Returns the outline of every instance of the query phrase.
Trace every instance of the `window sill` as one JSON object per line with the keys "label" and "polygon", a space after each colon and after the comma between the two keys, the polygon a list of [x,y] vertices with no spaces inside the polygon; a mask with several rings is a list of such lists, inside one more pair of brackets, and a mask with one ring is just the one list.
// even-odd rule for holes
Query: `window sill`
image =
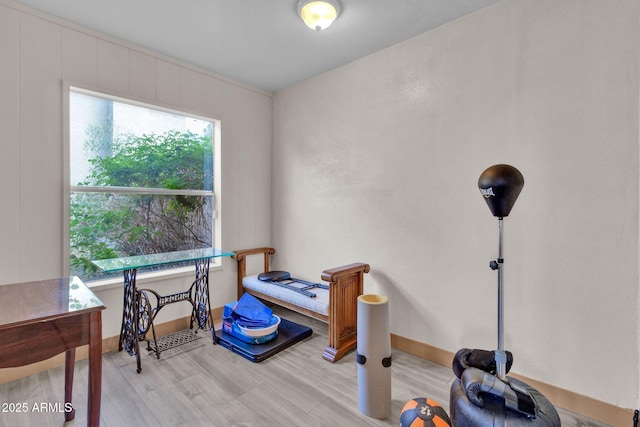
{"label": "window sill", "polygon": [[[146,284],[177,278],[189,277],[193,277],[195,273],[193,266],[186,266],[177,268],[169,269],[162,271],[146,272],[138,273],[136,276],[136,287],[141,288]],[[93,291],[104,291],[123,287],[123,279],[121,275],[120,277],[86,282],[86,285]],[[209,273],[222,270],[222,264],[215,264],[212,262],[209,269]]]}

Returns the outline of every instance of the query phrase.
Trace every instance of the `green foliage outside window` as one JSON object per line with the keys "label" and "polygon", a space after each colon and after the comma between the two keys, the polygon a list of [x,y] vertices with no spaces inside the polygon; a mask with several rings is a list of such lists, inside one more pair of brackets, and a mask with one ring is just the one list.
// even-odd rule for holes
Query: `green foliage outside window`
{"label": "green foliage outside window", "polygon": [[[87,279],[99,277],[99,273],[90,260],[208,247],[212,247],[212,195],[179,195],[156,194],[151,190],[142,193],[110,192],[72,192],[70,205],[71,273]],[[212,190],[212,164],[213,158],[211,137],[197,135],[187,132],[170,131],[161,135],[129,135],[114,141],[106,141],[112,138],[99,138],[100,132],[89,132],[93,137],[86,142],[85,150],[91,151],[90,172],[80,186],[186,190]]]}

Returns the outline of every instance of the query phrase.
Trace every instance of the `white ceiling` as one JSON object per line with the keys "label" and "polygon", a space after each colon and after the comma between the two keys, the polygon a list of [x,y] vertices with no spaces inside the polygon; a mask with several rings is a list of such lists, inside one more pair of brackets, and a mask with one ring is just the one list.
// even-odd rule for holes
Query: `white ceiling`
{"label": "white ceiling", "polygon": [[342,13],[330,28],[320,32],[307,28],[296,13],[296,0],[15,0],[21,3],[95,30],[136,44],[269,92],[274,92],[408,39],[463,16],[498,2],[500,0],[342,0]]}

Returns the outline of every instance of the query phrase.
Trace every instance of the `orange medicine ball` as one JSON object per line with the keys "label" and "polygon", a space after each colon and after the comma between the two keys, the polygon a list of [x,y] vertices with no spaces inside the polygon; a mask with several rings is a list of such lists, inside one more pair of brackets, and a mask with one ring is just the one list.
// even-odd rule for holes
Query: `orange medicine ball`
{"label": "orange medicine ball", "polygon": [[451,427],[451,422],[444,408],[436,401],[426,398],[414,398],[406,403],[402,410],[400,421],[400,427]]}

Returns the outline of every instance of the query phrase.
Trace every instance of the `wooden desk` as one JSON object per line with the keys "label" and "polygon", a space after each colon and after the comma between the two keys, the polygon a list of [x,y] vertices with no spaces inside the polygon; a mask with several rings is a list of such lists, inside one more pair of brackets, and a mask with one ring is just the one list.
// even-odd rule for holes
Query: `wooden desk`
{"label": "wooden desk", "polygon": [[73,419],[76,411],[71,407],[75,355],[75,348],[89,343],[88,415],[87,426],[100,426],[102,332],[101,311],[106,307],[79,278],[75,277],[5,285],[0,285],[0,368],[15,367],[33,363],[50,358],[65,351],[65,422]]}

